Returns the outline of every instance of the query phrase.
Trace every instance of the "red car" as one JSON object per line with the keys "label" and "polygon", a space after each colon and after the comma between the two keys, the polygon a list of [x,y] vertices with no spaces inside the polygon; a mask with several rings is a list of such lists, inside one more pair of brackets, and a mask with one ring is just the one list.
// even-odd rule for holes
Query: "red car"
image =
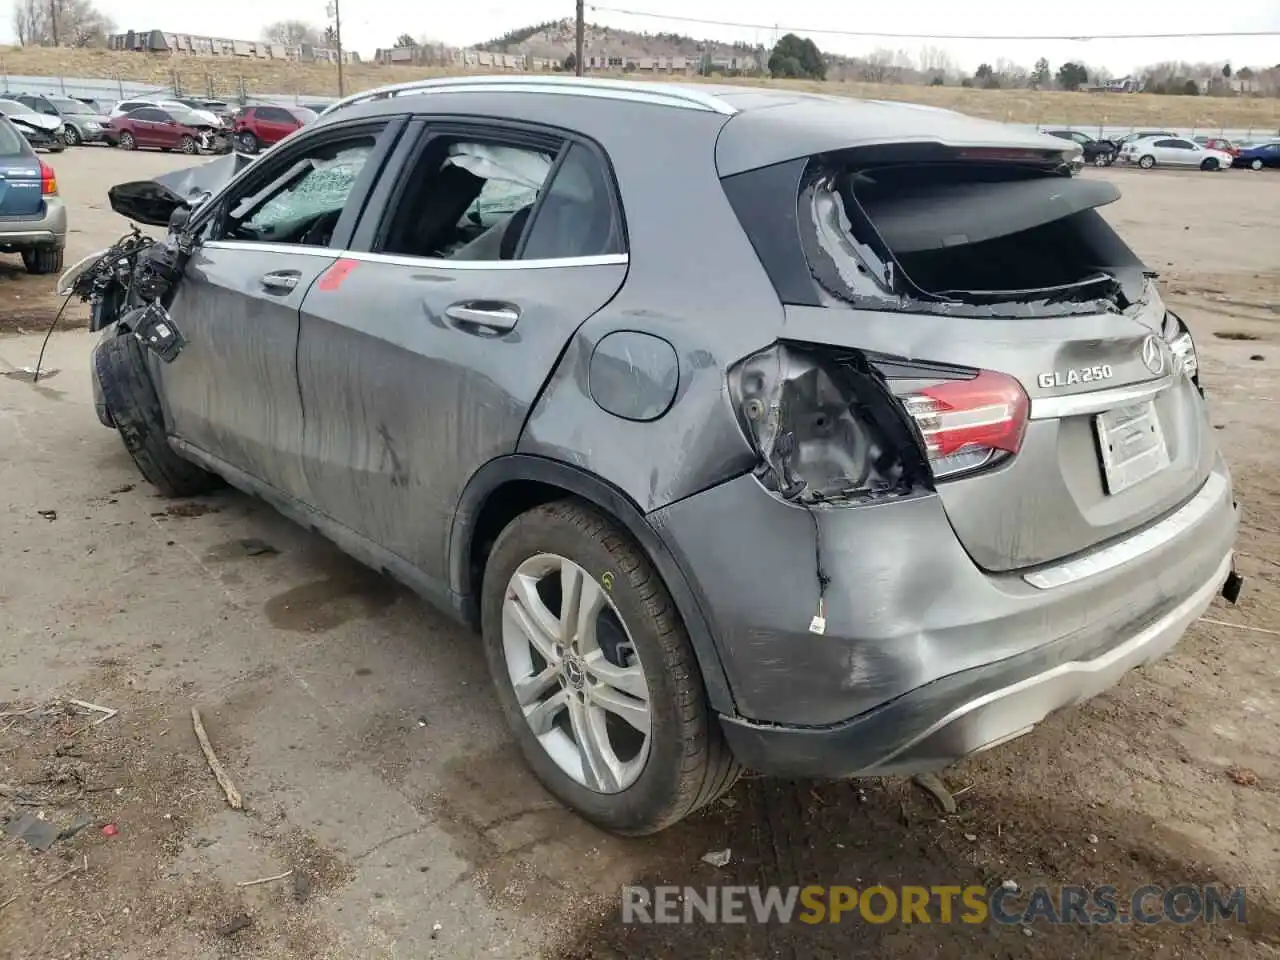
{"label": "red car", "polygon": [[236,148],[242,152],[253,154],[263,147],[270,147],[295,131],[315,120],[318,114],[304,107],[250,106],[242,109],[236,117],[233,128],[233,134]]}
{"label": "red car", "polygon": [[1207,148],[1222,151],[1227,153],[1234,157],[1239,156],[1239,147],[1235,145],[1229,140],[1219,137],[1198,136],[1194,138],[1197,143]]}
{"label": "red car", "polygon": [[113,118],[103,134],[107,142],[122,149],[153,148],[167,151],[176,150],[189,154],[195,154],[214,147],[213,139],[216,131],[193,114],[181,114],[174,110],[151,107],[140,107],[121,116]]}

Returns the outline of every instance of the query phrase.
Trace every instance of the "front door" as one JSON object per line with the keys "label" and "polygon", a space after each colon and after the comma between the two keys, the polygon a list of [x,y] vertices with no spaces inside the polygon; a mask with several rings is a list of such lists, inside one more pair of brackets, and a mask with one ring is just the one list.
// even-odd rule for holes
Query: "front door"
{"label": "front door", "polygon": [[328,129],[279,156],[264,160],[211,205],[209,212],[192,222],[200,238],[170,310],[175,324],[188,344],[171,364],[159,364],[169,432],[205,453],[295,498],[307,498],[299,457],[304,417],[298,389],[296,358],[299,308],[314,281],[335,261],[358,216],[372,173],[366,167],[381,156],[391,132],[387,123]]}
{"label": "front door", "polygon": [[315,506],[443,584],[448,533],[462,489],[476,470],[493,457],[514,452],[526,417],[570,338],[584,321],[610,301],[625,279],[627,264],[619,207],[604,159],[594,147],[557,135],[500,133],[484,126],[437,126],[404,151],[404,165],[377,190],[357,235],[359,248],[311,290],[303,303],[299,345],[299,374],[306,419],[302,457]]}

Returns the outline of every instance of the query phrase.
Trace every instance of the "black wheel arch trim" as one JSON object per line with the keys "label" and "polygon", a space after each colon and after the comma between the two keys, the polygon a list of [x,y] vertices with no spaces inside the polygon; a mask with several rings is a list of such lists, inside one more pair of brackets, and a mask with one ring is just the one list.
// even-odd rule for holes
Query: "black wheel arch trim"
{"label": "black wheel arch trim", "polygon": [[662,577],[688,633],[703,676],[703,680],[712,709],[721,714],[736,715],[733,697],[710,623],[683,569],[639,507],[625,493],[592,473],[558,460],[524,454],[510,454],[493,459],[476,471],[462,492],[449,536],[448,553],[449,588],[458,601],[460,611],[471,625],[478,625],[478,598],[471,594],[469,581],[472,541],[477,522],[490,496],[508,482],[531,481],[558,487],[608,512],[639,544]]}

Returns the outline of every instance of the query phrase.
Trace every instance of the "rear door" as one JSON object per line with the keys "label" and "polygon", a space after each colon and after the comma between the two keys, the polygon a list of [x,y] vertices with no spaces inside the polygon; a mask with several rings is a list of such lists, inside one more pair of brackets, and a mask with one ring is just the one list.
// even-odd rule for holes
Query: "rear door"
{"label": "rear door", "polygon": [[597,146],[562,133],[488,121],[415,123],[419,136],[404,145],[394,169],[383,177],[348,258],[312,288],[303,304],[299,348],[299,375],[307,422],[303,442],[306,476],[316,504],[328,514],[442,582],[449,528],[463,488],[480,465],[515,450],[524,421],[571,335],[614,296],[627,274],[625,236],[609,163]]}
{"label": "rear door", "polygon": [[44,207],[42,194],[40,162],[23,137],[7,120],[0,118],[0,233],[6,220],[34,219],[42,215]]}
{"label": "rear door", "polygon": [[292,116],[286,110],[276,107],[260,107],[257,112],[258,126],[260,131],[260,138],[264,144],[272,145],[278,142],[291,133],[297,126]]}
{"label": "rear door", "polygon": [[171,364],[158,364],[170,432],[197,448],[294,497],[307,499],[299,452],[303,428],[296,367],[298,310],[314,280],[332,264],[348,241],[375,174],[398,130],[398,120],[329,127],[280,155],[264,158],[192,223],[200,238],[169,312],[188,344]]}

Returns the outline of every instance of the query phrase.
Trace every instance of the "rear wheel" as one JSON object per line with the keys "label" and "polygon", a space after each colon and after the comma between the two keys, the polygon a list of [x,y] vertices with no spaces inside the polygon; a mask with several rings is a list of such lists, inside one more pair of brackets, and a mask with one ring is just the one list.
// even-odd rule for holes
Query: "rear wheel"
{"label": "rear wheel", "polygon": [[484,646],[502,709],[531,768],[549,790],[585,818],[620,835],[645,835],[672,825],[729,790],[741,771],[711,713],[691,644],[663,582],[641,549],[607,517],[583,502],[566,500],[535,508],[514,520],[499,536],[485,568],[481,600]]}
{"label": "rear wheel", "polygon": [[1095,156],[1093,163],[1098,167],[1103,167],[1107,166],[1109,162],[1108,155],[1104,153],[1100,153]]}
{"label": "rear wheel", "polygon": [[64,126],[64,137],[67,144],[73,146],[79,146],[82,142],[82,138],[77,128],[73,124],[69,123]]}
{"label": "rear wheel", "polygon": [[221,485],[221,479],[178,456],[168,444],[160,403],[147,368],[144,348],[133,333],[124,333],[102,342],[94,352],[94,369],[110,419],[115,424],[125,446],[142,476],[163,494],[172,497],[192,496],[207,492]]}
{"label": "rear wheel", "polygon": [[25,269],[29,274],[38,275],[45,275],[59,272],[63,269],[64,252],[62,248],[40,247],[22,251],[22,257]]}
{"label": "rear wheel", "polygon": [[121,133],[118,139],[117,145],[124,150],[132,150],[136,148],[136,143],[132,134],[126,131]]}
{"label": "rear wheel", "polygon": [[1149,155],[1143,155],[1138,162],[1138,165],[1143,169],[1151,169],[1155,164],[1155,160],[1153,156]]}
{"label": "rear wheel", "polygon": [[199,152],[199,146],[196,140],[192,137],[188,135],[184,135],[180,141],[180,148],[182,153],[190,155],[195,154]]}
{"label": "rear wheel", "polygon": [[1255,171],[1260,171],[1264,165],[1262,159],[1254,158],[1250,163],[1250,168]]}
{"label": "rear wheel", "polygon": [[236,139],[240,152],[251,154],[256,154],[259,148],[259,142],[256,136],[251,132],[245,131],[237,135]]}
{"label": "rear wheel", "polygon": [[1205,171],[1215,171],[1219,169],[1219,162],[1213,158],[1206,158],[1201,165],[1201,169]]}

